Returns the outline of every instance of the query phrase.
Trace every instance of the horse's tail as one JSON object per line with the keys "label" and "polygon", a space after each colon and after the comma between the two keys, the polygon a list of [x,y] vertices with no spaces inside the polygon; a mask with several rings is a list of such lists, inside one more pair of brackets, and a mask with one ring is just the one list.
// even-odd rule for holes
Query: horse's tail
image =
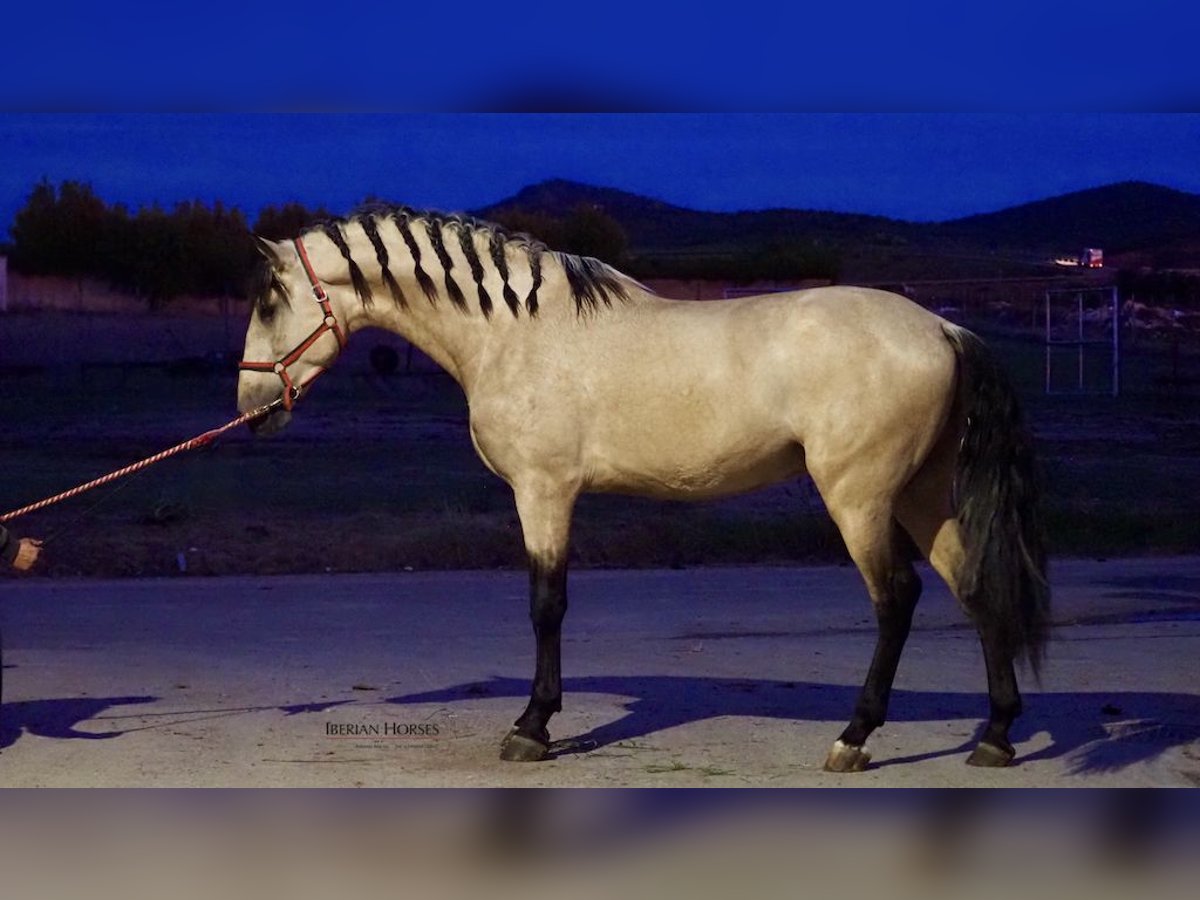
{"label": "horse's tail", "polygon": [[1043,655],[1049,620],[1050,592],[1046,574],[1046,556],[1039,512],[1038,481],[1031,439],[1024,426],[1016,394],[994,355],[979,337],[966,329],[947,323],[942,328],[959,361],[958,407],[966,417],[954,478],[956,517],[964,550],[962,568],[958,575],[961,603],[982,628],[987,628],[1014,659],[1027,658],[1036,674]]}

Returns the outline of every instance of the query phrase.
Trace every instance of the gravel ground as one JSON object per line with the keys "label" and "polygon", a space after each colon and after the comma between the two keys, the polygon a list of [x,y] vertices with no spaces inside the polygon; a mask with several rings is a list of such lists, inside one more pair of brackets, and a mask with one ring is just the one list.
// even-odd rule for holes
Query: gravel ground
{"label": "gravel ground", "polygon": [[0,602],[6,669],[0,743],[0,785],[11,786],[1200,786],[1200,682],[1194,662],[1200,635],[1200,557],[1108,561],[1059,561],[1054,566],[1056,635],[1040,687],[1024,674],[1026,712],[1013,729],[1019,764],[1005,770],[978,770],[963,764],[986,708],[984,671],[977,641],[942,585],[925,570],[926,589],[897,680],[889,721],[868,744],[875,761],[867,773],[833,776],[820,771],[826,751],[848,718],[873,648],[874,624],[859,576],[850,566],[576,572],[564,635],[565,709],[550,723],[554,738],[589,736],[597,748],[535,764],[501,763],[497,743],[524,705],[534,653],[526,615],[526,578],[521,572],[457,572],[319,576],[7,581]]}

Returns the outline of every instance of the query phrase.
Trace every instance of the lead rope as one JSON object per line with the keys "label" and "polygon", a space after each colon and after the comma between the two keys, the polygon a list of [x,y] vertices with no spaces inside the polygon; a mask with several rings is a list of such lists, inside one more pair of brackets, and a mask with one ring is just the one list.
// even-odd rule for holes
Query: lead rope
{"label": "lead rope", "polygon": [[137,462],[55,495],[1,515],[0,524],[79,495],[87,491],[104,485],[120,478],[140,471],[156,463],[182,452],[205,446],[222,434],[234,428],[262,417],[284,405],[281,397],[271,403],[240,415],[225,424]]}

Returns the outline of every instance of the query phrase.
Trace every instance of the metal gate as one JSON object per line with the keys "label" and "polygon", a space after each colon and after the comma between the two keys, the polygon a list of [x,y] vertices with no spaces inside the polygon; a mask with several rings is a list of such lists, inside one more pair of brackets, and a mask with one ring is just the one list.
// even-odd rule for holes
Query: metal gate
{"label": "metal gate", "polygon": [[1117,397],[1120,390],[1120,312],[1117,287],[1047,290],[1045,297],[1045,393],[1050,394],[1106,394]]}

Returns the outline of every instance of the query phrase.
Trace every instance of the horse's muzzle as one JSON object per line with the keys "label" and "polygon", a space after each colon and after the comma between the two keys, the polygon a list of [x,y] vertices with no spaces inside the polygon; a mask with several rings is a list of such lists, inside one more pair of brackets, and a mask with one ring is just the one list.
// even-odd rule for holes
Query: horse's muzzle
{"label": "horse's muzzle", "polygon": [[245,414],[272,405],[276,407],[269,412],[246,423],[256,436],[265,437],[272,435],[283,429],[291,421],[291,411],[281,407],[279,390],[272,390],[269,384],[256,383],[257,378],[248,382],[244,380],[239,381],[238,404],[239,413]]}
{"label": "horse's muzzle", "polygon": [[290,423],[292,416],[291,412],[283,409],[278,409],[248,423],[248,426],[257,437],[269,437],[279,432]]}

